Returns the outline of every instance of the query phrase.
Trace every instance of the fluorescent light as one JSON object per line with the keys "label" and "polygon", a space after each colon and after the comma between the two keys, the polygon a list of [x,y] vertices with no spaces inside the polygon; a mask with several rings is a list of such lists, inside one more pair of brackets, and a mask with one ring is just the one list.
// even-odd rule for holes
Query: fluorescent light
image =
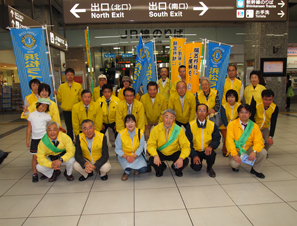
{"label": "fluorescent light", "polygon": [[170,46],[166,46],[165,48],[170,48]]}
{"label": "fluorescent light", "polygon": [[103,45],[118,45],[120,43],[103,43],[105,44],[100,44]]}
{"label": "fluorescent light", "polygon": [[95,38],[118,38],[120,36],[118,35],[116,36],[95,36]]}
{"label": "fluorescent light", "polygon": [[120,49],[120,47],[113,47],[113,49]]}
{"label": "fluorescent light", "polygon": [[245,33],[236,33],[236,35],[245,35]]}

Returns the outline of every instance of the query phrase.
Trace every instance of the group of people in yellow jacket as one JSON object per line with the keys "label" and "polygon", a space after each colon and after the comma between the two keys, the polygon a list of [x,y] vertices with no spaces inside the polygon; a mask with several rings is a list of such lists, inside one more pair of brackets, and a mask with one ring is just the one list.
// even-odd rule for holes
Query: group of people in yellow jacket
{"label": "group of people in yellow jacket", "polygon": [[[82,132],[81,126],[83,121],[87,119],[93,121],[96,131],[100,131],[104,134],[109,127],[113,130],[116,135],[125,129],[125,117],[132,114],[135,118],[135,127],[144,132],[146,141],[150,140],[150,132],[154,136],[158,136],[158,132],[153,134],[152,127],[159,128],[158,124],[164,125],[164,111],[167,109],[172,109],[174,113],[174,125],[183,126],[185,129],[193,127],[193,123],[198,112],[195,106],[206,105],[206,121],[208,125],[213,125],[212,131],[205,125],[199,126],[197,121],[198,128],[207,130],[207,134],[212,134],[216,125],[211,121],[219,110],[220,105],[217,91],[210,88],[210,83],[208,79],[202,79],[201,84],[202,90],[197,93],[196,97],[187,90],[187,86],[185,81],[186,75],[186,69],[184,65],[179,68],[181,80],[170,84],[168,77],[168,69],[162,68],[160,72],[161,78],[158,83],[150,82],[148,86],[148,93],[142,96],[139,102],[135,96],[135,90],[130,87],[132,83],[131,79],[126,76],[123,79],[124,88],[119,93],[118,97],[115,97],[113,87],[107,83],[107,79],[105,75],[99,75],[100,91],[97,87],[96,96],[97,100],[93,101],[92,93],[88,90],[83,90],[80,84],[74,82],[74,69],[68,68],[65,73],[67,81],[59,87],[58,91],[53,91],[57,96],[57,100],[61,103],[68,135],[73,139],[73,131],[76,137]],[[268,129],[270,120],[273,114],[277,116],[278,108],[272,103],[274,94],[260,98],[265,87],[259,84],[260,76],[257,71],[253,71],[250,76],[252,84],[245,89],[244,94],[245,102],[249,104],[256,102],[256,107],[254,111],[250,109],[244,108],[249,111],[256,121],[264,121],[260,127],[264,131],[263,135],[266,139],[267,147],[273,143],[271,130]],[[228,150],[228,133],[225,128],[229,128],[229,124],[239,116],[238,111],[243,94],[242,82],[236,78],[237,71],[236,66],[232,65],[228,67],[228,77],[226,78],[221,109],[223,124],[220,128],[221,133],[225,139],[223,154],[226,156],[235,153]],[[39,98],[35,93],[30,95],[26,98],[30,107],[25,107],[22,116],[24,119],[30,112],[34,111],[34,97]],[[50,106],[49,113],[54,121],[61,125],[57,105],[53,102]],[[38,90],[39,95],[46,98],[49,96],[51,90],[41,89],[43,84],[40,84]],[[180,167],[181,163],[180,161],[172,166],[180,177],[181,173]],[[156,171],[161,172],[166,166],[154,163],[161,163],[154,160],[150,163],[159,167]],[[207,169],[211,176],[215,176],[212,168],[208,167]],[[209,153],[206,146],[199,151]],[[170,140],[170,130],[166,136],[166,140]],[[203,144],[205,138],[202,131],[201,139]],[[195,161],[191,163],[193,165],[199,163],[195,157]],[[191,146],[195,151],[198,146]],[[239,167],[231,167],[236,171]],[[233,161],[238,164],[238,159]],[[261,173],[258,168],[257,173]],[[269,101],[265,101],[268,97]],[[275,126],[272,132],[274,133]]]}

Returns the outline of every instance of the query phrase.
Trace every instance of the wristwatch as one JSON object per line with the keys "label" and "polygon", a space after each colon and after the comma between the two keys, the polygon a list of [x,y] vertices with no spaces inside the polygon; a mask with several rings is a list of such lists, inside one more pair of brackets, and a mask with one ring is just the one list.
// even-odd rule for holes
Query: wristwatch
{"label": "wristwatch", "polygon": [[255,151],[254,149],[253,152],[257,153],[256,149]]}
{"label": "wristwatch", "polygon": [[60,156],[59,160],[63,163],[63,160]]}

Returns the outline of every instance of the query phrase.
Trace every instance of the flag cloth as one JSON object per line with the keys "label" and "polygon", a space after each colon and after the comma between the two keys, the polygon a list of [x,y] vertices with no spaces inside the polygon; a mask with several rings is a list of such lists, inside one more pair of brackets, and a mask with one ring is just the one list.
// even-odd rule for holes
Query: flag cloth
{"label": "flag cloth", "polygon": [[135,91],[135,95],[136,95],[146,75],[148,66],[147,55],[148,57],[147,49],[145,49],[143,44],[141,36],[140,35],[139,43],[137,47],[136,48],[137,51],[136,62],[134,73],[133,84],[133,88]]}
{"label": "flag cloth", "polygon": [[[40,82],[48,84],[53,91],[51,76],[50,78],[50,72],[48,55],[46,54],[47,50],[45,39],[44,29],[40,28],[36,28],[22,29],[11,28],[10,33],[14,51],[18,74],[20,82],[23,102],[26,96],[32,93],[30,88],[28,84],[31,80],[35,78],[39,80]],[[51,92],[50,99],[53,100],[53,95]]]}
{"label": "flag cloth", "polygon": [[179,66],[184,65],[185,59],[185,53],[184,55],[185,45],[186,39],[182,38],[171,38],[170,41],[170,79],[173,83],[174,82],[180,79],[179,76],[179,72],[178,70]]}
{"label": "flag cloth", "polygon": [[147,93],[147,85],[150,81],[154,81],[157,82],[156,68],[155,61],[154,48],[154,44],[151,40],[150,42],[144,44],[144,47],[146,51],[147,55],[147,66],[146,75],[142,82],[143,86],[143,92],[146,93]]}
{"label": "flag cloth", "polygon": [[207,58],[206,77],[210,78],[211,88],[213,88],[220,92],[219,93],[220,100],[222,100],[223,93],[224,89],[225,80],[226,78],[228,65],[230,58],[231,50],[231,46],[221,44],[217,43],[209,42],[207,45]]}
{"label": "flag cloth", "polygon": [[198,92],[200,88],[199,85],[199,80],[201,73],[201,58],[203,50],[203,44],[200,42],[196,42],[192,43],[189,43],[185,44],[185,65],[187,69],[187,79],[186,77],[188,91],[194,93]]}

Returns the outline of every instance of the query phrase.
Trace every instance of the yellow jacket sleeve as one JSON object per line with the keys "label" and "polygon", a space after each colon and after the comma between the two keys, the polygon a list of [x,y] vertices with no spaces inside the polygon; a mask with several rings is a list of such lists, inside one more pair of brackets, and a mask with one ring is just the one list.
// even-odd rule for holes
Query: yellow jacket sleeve
{"label": "yellow jacket sleeve", "polygon": [[56,122],[61,126],[61,124],[59,112],[58,108],[55,102],[51,101],[51,106],[50,104],[51,110],[50,114],[51,113],[52,120]]}
{"label": "yellow jacket sleeve", "polygon": [[78,104],[74,105],[72,109],[72,122],[73,130],[76,136],[79,134],[80,130],[79,119],[78,115],[79,105],[78,106],[79,102]]}
{"label": "yellow jacket sleeve", "polygon": [[158,145],[158,130],[153,128],[150,134],[149,138],[147,142],[147,150],[150,155],[154,157],[154,156],[158,155],[157,151]]}
{"label": "yellow jacket sleeve", "polygon": [[231,155],[232,156],[238,155],[237,149],[236,149],[234,141],[235,139],[235,128],[234,126],[235,124],[231,122],[232,123],[229,123],[227,127],[226,144],[226,148]]}
{"label": "yellow jacket sleeve", "polygon": [[254,135],[253,150],[257,150],[255,151],[260,152],[264,147],[263,138],[261,130],[260,130],[258,125],[256,124],[255,123],[253,130],[251,131],[255,134]]}
{"label": "yellow jacket sleeve", "polygon": [[141,130],[145,131],[146,117],[144,112],[144,108],[142,104],[143,103],[138,102],[140,103],[139,108],[139,112],[138,110],[139,116],[139,118],[137,124],[137,128],[141,129]]}
{"label": "yellow jacket sleeve", "polygon": [[180,157],[181,158],[185,159],[186,158],[190,155],[191,150],[190,147],[190,143],[187,138],[184,131],[182,130],[184,129],[181,129],[179,134],[178,136],[180,148],[181,152]]}
{"label": "yellow jacket sleeve", "polygon": [[70,158],[74,157],[75,153],[75,147],[72,140],[71,139],[67,134],[60,132],[61,133],[61,137],[62,141],[60,142],[63,142],[65,147],[66,153],[61,157],[63,160],[63,162],[69,161],[70,159]]}
{"label": "yellow jacket sleeve", "polygon": [[165,98],[165,101],[162,102],[161,111],[160,116],[158,121],[159,123],[163,122],[162,116],[164,111],[167,109],[167,102]]}
{"label": "yellow jacket sleeve", "polygon": [[46,154],[48,148],[44,145],[42,141],[40,141],[38,146],[38,150],[36,155],[37,157],[38,164],[41,164],[39,165],[47,167],[49,168],[53,168],[51,167],[52,163],[51,161],[47,159]]}
{"label": "yellow jacket sleeve", "polygon": [[117,110],[116,111],[116,128],[117,132],[119,132],[125,128],[123,117],[125,109],[123,104],[122,101],[121,101],[118,106]]}
{"label": "yellow jacket sleeve", "polygon": [[57,101],[60,102],[62,102],[62,98],[61,91],[62,93],[61,89],[61,85],[60,84],[57,94],[56,98],[57,96]]}
{"label": "yellow jacket sleeve", "polygon": [[194,119],[195,121],[196,113],[196,102],[194,95],[193,96],[194,98],[191,98],[190,114],[189,122],[193,121]]}
{"label": "yellow jacket sleeve", "polygon": [[95,123],[95,127],[97,131],[101,131],[103,122],[103,117],[102,110],[98,103],[93,103],[97,105],[98,105],[96,117]]}

